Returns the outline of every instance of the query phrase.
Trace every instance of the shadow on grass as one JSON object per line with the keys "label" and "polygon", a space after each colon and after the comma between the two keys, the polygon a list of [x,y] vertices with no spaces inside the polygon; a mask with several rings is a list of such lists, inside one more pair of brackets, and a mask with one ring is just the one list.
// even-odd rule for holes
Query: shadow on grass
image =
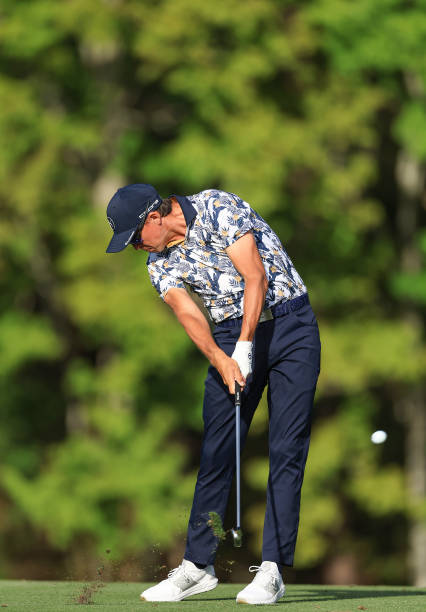
{"label": "shadow on grass", "polygon": [[191,596],[191,598],[187,600],[190,601],[198,601],[202,602],[213,601],[215,602],[220,601],[226,601],[235,600],[235,596],[217,598],[219,597],[213,598],[215,597],[207,598],[197,598],[193,596]]}
{"label": "shadow on grass", "polygon": [[315,602],[339,600],[347,600],[369,598],[400,597],[415,597],[422,596],[426,598],[426,589],[420,590],[404,589],[397,586],[394,590],[385,588],[383,589],[365,587],[361,589],[352,587],[343,587],[339,589],[327,588],[322,589],[308,588],[293,594],[287,593],[279,603],[290,603]]}

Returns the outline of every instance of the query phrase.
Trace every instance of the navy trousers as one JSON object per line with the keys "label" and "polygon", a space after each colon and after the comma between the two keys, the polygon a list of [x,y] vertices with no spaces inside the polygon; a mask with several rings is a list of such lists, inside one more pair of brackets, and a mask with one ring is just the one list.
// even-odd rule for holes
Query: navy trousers
{"label": "navy trousers", "polygon": [[[312,410],[317,381],[319,375],[321,347],[318,324],[308,300],[302,307],[257,325],[254,340],[254,367],[242,394],[241,417],[241,450],[243,448],[252,419],[264,389],[268,384],[269,440],[269,474],[263,536],[262,560],[274,561],[280,565],[293,566],[294,554],[299,522],[301,488],[310,439]],[[185,558],[195,563],[213,565],[219,541],[208,524],[209,512],[214,511],[224,518],[235,470],[235,415],[234,396],[230,394],[217,370],[210,365],[206,379],[203,409],[204,431],[199,469],[188,527]],[[216,326],[213,333],[217,343],[230,357],[240,334],[241,324],[241,320],[233,327]]]}

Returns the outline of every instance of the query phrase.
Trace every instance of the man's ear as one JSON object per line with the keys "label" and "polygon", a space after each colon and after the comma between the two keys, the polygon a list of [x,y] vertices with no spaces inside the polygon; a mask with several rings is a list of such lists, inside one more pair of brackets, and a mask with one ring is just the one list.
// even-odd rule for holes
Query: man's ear
{"label": "man's ear", "polygon": [[157,211],[153,211],[149,213],[147,217],[146,222],[155,223],[161,225],[162,223],[162,218],[159,212]]}

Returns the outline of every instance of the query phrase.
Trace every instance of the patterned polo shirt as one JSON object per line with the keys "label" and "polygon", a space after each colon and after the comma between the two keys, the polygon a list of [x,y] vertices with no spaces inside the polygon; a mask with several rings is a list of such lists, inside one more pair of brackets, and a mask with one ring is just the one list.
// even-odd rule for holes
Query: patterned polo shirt
{"label": "patterned polo shirt", "polygon": [[181,243],[166,249],[160,253],[150,253],[147,262],[148,270],[152,284],[163,300],[169,288],[185,288],[185,283],[201,297],[213,322],[217,323],[225,319],[243,316],[244,280],[234,266],[226,251],[229,246],[249,231],[253,233],[266,273],[268,284],[264,307],[268,308],[281,301],[292,299],[308,291],[278,237],[262,217],[251,208],[249,204],[235,194],[215,189],[208,189],[194,195],[186,196],[174,196],[181,206],[187,226],[185,240]]}

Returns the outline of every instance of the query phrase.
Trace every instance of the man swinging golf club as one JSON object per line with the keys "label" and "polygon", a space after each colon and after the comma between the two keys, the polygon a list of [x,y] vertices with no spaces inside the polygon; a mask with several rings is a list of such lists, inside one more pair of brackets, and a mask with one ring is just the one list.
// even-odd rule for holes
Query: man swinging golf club
{"label": "man swinging golf club", "polygon": [[[283,567],[293,565],[299,518],[301,489],[310,438],[312,409],[320,365],[321,346],[317,322],[309,302],[307,290],[282,244],[268,224],[243,200],[235,194],[215,189],[208,189],[189,196],[173,195],[163,200],[154,187],[148,184],[131,184],[118,190],[108,204],[107,217],[114,232],[106,253],[117,253],[131,244],[134,249],[148,251],[147,267],[153,285],[161,297],[172,309],[189,336],[210,362],[206,380],[203,411],[204,427],[200,464],[188,529],[183,563],[169,573],[167,579],[143,592],[141,598],[147,601],[178,601],[195,594],[213,589],[218,583],[213,567],[218,540],[208,523],[210,512],[216,512],[223,522],[235,469],[235,412],[234,403],[235,381],[242,387],[240,443],[243,448],[252,418],[264,389],[268,385],[270,467],[263,535],[262,564],[248,569],[256,574],[252,582],[237,594],[236,602],[254,604],[273,604],[284,595],[285,588],[281,574]],[[212,335],[208,321],[186,290],[186,284],[200,296],[215,326]]]}

